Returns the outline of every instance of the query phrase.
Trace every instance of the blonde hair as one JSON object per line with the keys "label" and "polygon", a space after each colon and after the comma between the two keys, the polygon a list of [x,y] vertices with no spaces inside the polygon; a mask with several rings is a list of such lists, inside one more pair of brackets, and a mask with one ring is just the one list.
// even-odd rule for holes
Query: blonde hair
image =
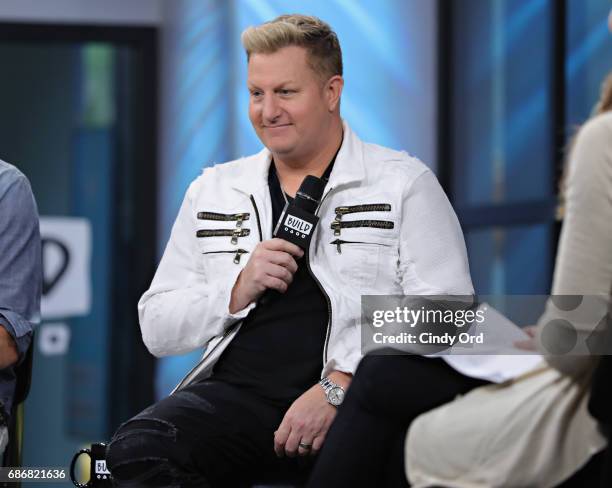
{"label": "blonde hair", "polygon": [[[556,213],[557,219],[562,220],[565,213],[565,206],[567,186],[567,182],[569,167],[569,163],[575,143],[579,133],[580,128],[579,126],[571,138],[566,150],[566,156],[562,174],[559,185],[559,202]],[[590,118],[592,118],[612,110],[612,71],[604,79],[601,86],[599,99],[594,107]]]}
{"label": "blonde hair", "polygon": [[297,14],[282,15],[273,20],[257,26],[249,27],[242,32],[241,40],[246,52],[248,61],[251,55],[256,53],[267,54],[273,53],[285,47],[292,46],[299,46],[304,48],[308,51],[309,57],[308,63],[313,70],[325,81],[335,75],[342,75],[343,71],[341,47],[337,36],[327,23],[315,17]]}
{"label": "blonde hair", "polygon": [[606,77],[602,83],[600,93],[600,98],[594,108],[594,115],[598,115],[608,111],[612,110],[612,71]]}

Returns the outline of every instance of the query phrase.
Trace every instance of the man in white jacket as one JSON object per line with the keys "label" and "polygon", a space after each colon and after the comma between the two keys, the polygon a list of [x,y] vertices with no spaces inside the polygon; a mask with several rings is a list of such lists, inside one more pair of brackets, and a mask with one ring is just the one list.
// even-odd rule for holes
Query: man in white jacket
{"label": "man in white jacket", "polygon": [[[248,60],[249,118],[265,149],[258,154],[206,169],[189,187],[155,278],[138,305],[144,344],[157,356],[183,353],[206,346],[204,358],[170,396],[120,426],[108,449],[108,464],[118,485],[139,480],[144,486],[231,486],[254,479],[260,472],[280,469],[307,470],[308,456],[318,453],[362,355],[360,337],[360,295],[365,294],[472,294],[472,290],[462,234],[455,216],[435,177],[422,163],[404,153],[361,142],[340,117],[340,99],[343,87],[341,50],[336,35],[327,24],[313,17],[290,15],[244,31],[242,38]],[[307,174],[323,178],[327,187],[317,211],[320,220],[307,251],[271,235],[285,204],[291,200]],[[259,300],[268,289],[273,291],[269,300]]]}

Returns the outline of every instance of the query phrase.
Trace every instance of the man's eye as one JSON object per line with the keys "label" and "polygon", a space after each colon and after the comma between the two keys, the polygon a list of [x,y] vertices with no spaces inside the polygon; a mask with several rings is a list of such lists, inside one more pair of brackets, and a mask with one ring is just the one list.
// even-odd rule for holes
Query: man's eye
{"label": "man's eye", "polygon": [[294,93],[296,91],[287,89],[281,89],[280,92],[281,95],[289,95]]}
{"label": "man's eye", "polygon": [[259,91],[252,91],[251,94],[251,96],[255,98],[258,98],[263,94]]}

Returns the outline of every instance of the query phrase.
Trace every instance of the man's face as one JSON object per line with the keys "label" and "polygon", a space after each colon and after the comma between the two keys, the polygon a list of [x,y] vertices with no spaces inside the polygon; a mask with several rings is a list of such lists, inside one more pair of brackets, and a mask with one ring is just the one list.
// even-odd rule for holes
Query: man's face
{"label": "man's face", "polygon": [[273,154],[282,159],[305,160],[312,156],[320,146],[324,144],[329,134],[329,126],[333,108],[322,81],[307,63],[308,54],[305,48],[290,45],[271,54],[252,54],[249,61],[247,85],[250,93],[249,118],[260,140]]}

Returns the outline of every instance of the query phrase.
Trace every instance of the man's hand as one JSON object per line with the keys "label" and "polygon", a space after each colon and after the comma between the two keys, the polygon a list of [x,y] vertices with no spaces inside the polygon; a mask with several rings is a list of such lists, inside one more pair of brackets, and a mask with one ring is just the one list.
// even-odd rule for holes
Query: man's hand
{"label": "man's hand", "polygon": [[[336,407],[328,403],[323,388],[317,383],[298,398],[287,411],[274,437],[274,449],[278,457],[285,455],[293,457],[297,454],[304,456],[309,454],[314,456],[320,450],[337,411]],[[328,375],[331,380],[347,390],[352,378],[350,374],[334,371]],[[312,448],[300,447],[301,443]]]}
{"label": "man's hand", "polygon": [[18,354],[16,345],[14,339],[4,327],[0,325],[0,369],[6,368],[16,363],[18,359]]}
{"label": "man's hand", "polygon": [[297,268],[296,258],[302,257],[304,253],[299,247],[285,240],[275,238],[258,243],[245,267],[241,272],[232,290],[229,310],[231,314],[243,309],[256,300],[269,288],[284,293],[292,281]]}
{"label": "man's hand", "polygon": [[[336,408],[328,403],[323,389],[319,384],[315,384],[295,401],[288,410],[274,436],[274,449],[278,457],[285,455],[294,457],[298,454],[303,456],[310,454],[314,455],[320,450],[326,435],[336,414]],[[309,449],[299,446],[300,443],[313,446]]]}

